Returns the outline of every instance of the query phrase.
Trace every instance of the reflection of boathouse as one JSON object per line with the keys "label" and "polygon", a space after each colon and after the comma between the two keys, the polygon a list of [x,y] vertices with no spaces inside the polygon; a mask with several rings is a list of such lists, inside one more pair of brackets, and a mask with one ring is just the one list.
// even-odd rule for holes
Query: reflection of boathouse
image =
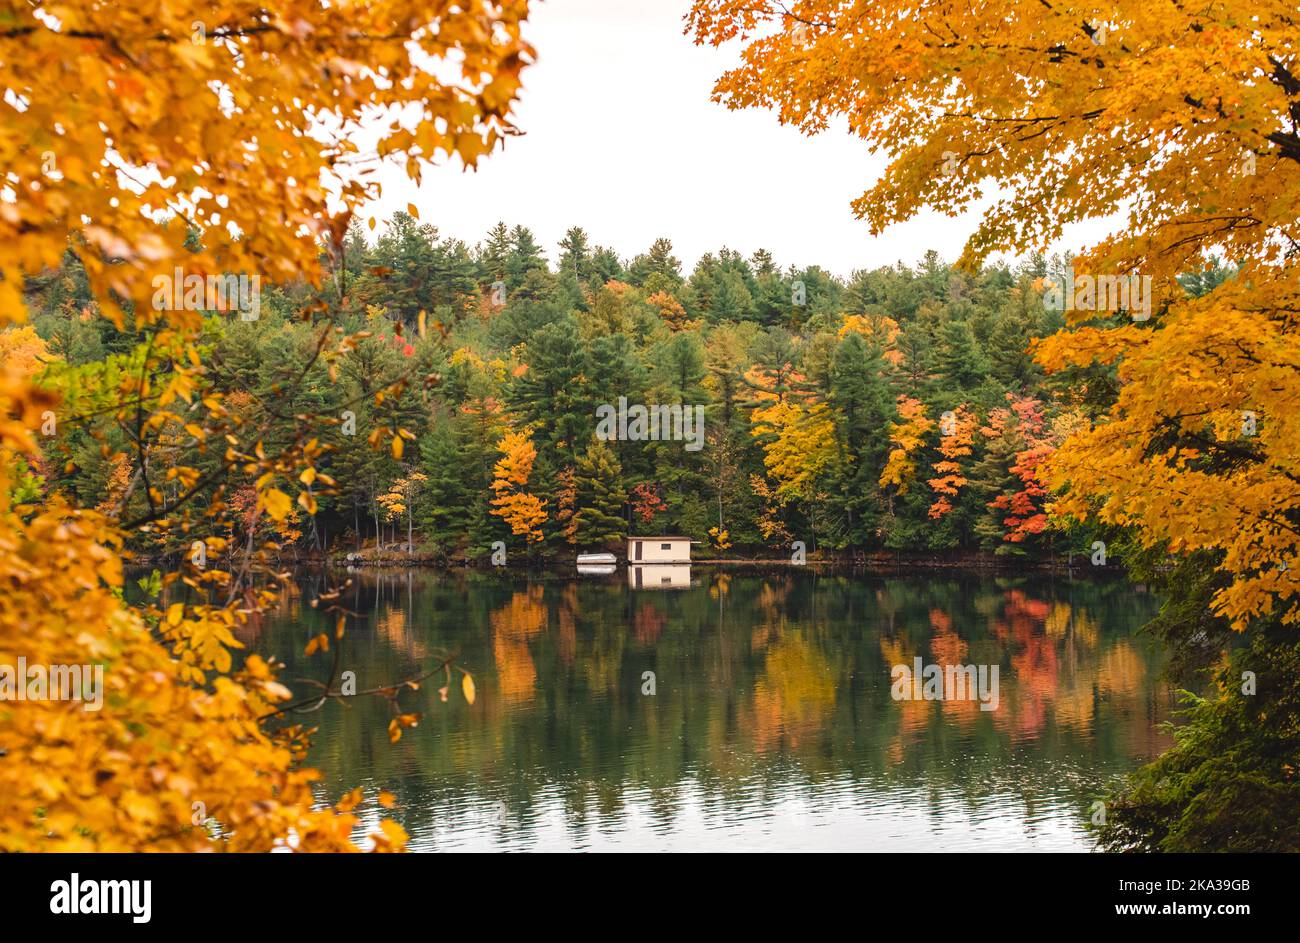
{"label": "reflection of boathouse", "polygon": [[691,584],[691,564],[658,564],[640,565],[629,562],[628,571],[628,584],[631,589],[670,589],[689,588]]}
{"label": "reflection of boathouse", "polygon": [[679,536],[628,537],[627,558],[629,587],[635,589],[673,589],[690,587],[691,539]]}

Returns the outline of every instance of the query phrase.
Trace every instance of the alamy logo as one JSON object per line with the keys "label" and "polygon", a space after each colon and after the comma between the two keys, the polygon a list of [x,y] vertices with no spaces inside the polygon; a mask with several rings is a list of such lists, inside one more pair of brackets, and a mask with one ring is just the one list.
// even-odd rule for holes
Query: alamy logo
{"label": "alamy logo", "polygon": [[238,310],[242,321],[257,321],[260,316],[260,275],[204,275],[193,273],[186,275],[180,267],[176,267],[172,275],[160,274],[155,276],[152,282],[154,293],[152,303],[155,310],[227,311]]}
{"label": "alamy logo", "polygon": [[58,880],[51,884],[50,912],[54,914],[131,914],[134,923],[141,924],[150,922],[151,916],[151,880],[81,880],[77,872],[73,872],[69,881]]}
{"label": "alamy logo", "polygon": [[1152,306],[1152,276],[1130,275],[1075,276],[1073,266],[1068,266],[1063,279],[1047,279],[1043,296],[1044,304],[1052,310],[1128,311],[1133,321],[1145,321],[1150,318]]}
{"label": "alamy logo", "polygon": [[894,700],[978,700],[982,711],[995,711],[1000,703],[998,665],[924,665],[921,657],[915,657],[913,666],[893,665],[891,672],[891,695]]}
{"label": "alamy logo", "polygon": [[99,711],[103,702],[103,665],[56,665],[28,664],[25,657],[19,656],[16,665],[0,664],[0,701],[82,701],[84,711]]}
{"label": "alamy logo", "polygon": [[595,436],[602,441],[686,441],[685,451],[700,451],[704,441],[704,406],[628,404],[626,397],[619,397],[617,408],[610,404],[600,404],[595,411],[598,419]]}

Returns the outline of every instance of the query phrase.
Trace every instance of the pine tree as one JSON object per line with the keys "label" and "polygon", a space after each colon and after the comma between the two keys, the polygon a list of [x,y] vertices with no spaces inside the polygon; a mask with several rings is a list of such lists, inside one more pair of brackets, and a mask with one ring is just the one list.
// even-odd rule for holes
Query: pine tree
{"label": "pine tree", "polygon": [[537,442],[551,455],[572,456],[579,442],[586,442],[595,427],[595,404],[588,385],[592,369],[590,352],[581,339],[577,324],[572,317],[567,316],[536,331],[524,351],[525,370],[515,378],[509,389],[510,403],[528,425],[536,430]]}
{"label": "pine tree", "polygon": [[590,280],[593,273],[591,250],[586,232],[580,227],[571,227],[560,244],[559,270],[561,275],[569,274],[580,284],[584,285]]}
{"label": "pine tree", "polygon": [[512,249],[511,231],[504,221],[499,221],[489,232],[485,243],[480,246],[477,255],[480,283],[487,286],[498,280],[504,280],[506,276],[506,261]]}
{"label": "pine tree", "polygon": [[593,285],[598,284],[603,285],[612,280],[625,280],[627,276],[619,255],[612,249],[605,247],[598,247],[592,254],[590,265],[592,274],[590,281]]}
{"label": "pine tree", "polygon": [[613,451],[603,442],[593,441],[575,463],[574,478],[577,493],[576,536],[580,547],[607,546],[622,540],[627,532],[627,525],[622,515],[627,493],[622,480],[622,468]]}
{"label": "pine tree", "polygon": [[510,232],[510,247],[505,259],[505,282],[512,293],[524,287],[535,270],[547,271],[547,264],[541,247],[530,230],[522,226],[517,226]]}
{"label": "pine tree", "polygon": [[627,271],[631,284],[644,288],[650,293],[661,290],[677,293],[683,283],[680,261],[672,254],[672,242],[665,238],[660,238],[655,240],[648,252],[635,258]]}
{"label": "pine tree", "polygon": [[446,552],[460,544],[467,533],[473,504],[484,500],[484,490],[473,488],[475,475],[464,445],[458,440],[453,419],[446,414],[434,416],[427,432],[419,440],[420,468],[427,477],[423,490],[424,499],[415,512],[422,533]]}
{"label": "pine tree", "polygon": [[960,392],[972,389],[985,379],[989,371],[988,360],[979,346],[971,327],[967,322],[949,319],[942,327],[934,364],[945,386],[944,392],[950,397],[960,397]]}
{"label": "pine tree", "polygon": [[839,344],[832,359],[829,401],[836,414],[835,422],[839,459],[835,477],[844,514],[841,542],[858,546],[871,545],[877,541],[880,518],[883,508],[878,482],[890,452],[889,426],[897,417],[885,372],[885,362],[879,347],[869,343],[858,333],[849,331]]}

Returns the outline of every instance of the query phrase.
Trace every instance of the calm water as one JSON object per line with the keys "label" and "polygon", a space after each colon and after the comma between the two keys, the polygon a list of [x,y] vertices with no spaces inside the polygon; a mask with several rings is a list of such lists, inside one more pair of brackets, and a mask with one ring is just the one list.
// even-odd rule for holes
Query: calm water
{"label": "calm water", "polygon": [[[356,573],[343,601],[358,614],[344,642],[342,667],[355,671],[359,690],[417,674],[442,652],[455,652],[477,681],[478,699],[469,707],[455,686],[447,704],[438,700],[439,680],[403,695],[404,709],[425,715],[395,746],[387,741],[388,705],[374,696],[333,704],[303,718],[319,727],[309,761],[323,772],[322,794],[334,799],[352,785],[392,791],[415,849],[878,850],[1087,850],[1089,806],[1110,783],[1169,744],[1157,725],[1169,719],[1173,700],[1158,644],[1135,630],[1155,612],[1158,600],[1121,582],[994,578],[829,576],[792,568],[745,575],[696,566],[691,574],[651,572],[640,589],[630,587],[626,571],[596,578],[415,572]],[[327,657],[303,658],[303,645],[327,623],[308,603],[326,584],[314,573],[285,591],[281,609],[246,639],[252,648],[287,662],[284,680],[326,677]],[[919,656],[927,663],[999,665],[999,708],[983,712],[975,700],[893,700],[889,669]],[[654,672],[655,694],[642,694],[644,672]]]}

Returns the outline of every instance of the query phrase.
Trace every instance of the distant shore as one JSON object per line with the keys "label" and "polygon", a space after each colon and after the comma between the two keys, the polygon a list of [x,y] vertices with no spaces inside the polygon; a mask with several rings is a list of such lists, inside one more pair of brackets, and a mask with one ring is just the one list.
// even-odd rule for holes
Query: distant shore
{"label": "distant shore", "polygon": [[[770,569],[779,568],[854,571],[1042,572],[1116,574],[1124,571],[1120,565],[1093,566],[1087,554],[1038,558],[1001,556],[989,553],[933,554],[876,551],[868,553],[848,553],[811,556],[801,563],[787,557],[732,556],[696,558],[686,564],[641,564],[637,565]],[[493,565],[487,556],[479,558],[450,557],[418,548],[409,555],[405,551],[386,549],[377,554],[372,549],[323,554],[284,555],[274,562],[279,566],[332,567],[368,569],[419,568],[451,571],[472,570],[479,571],[576,570],[576,556],[536,558],[512,555],[506,564]],[[141,557],[130,560],[131,567],[169,567],[177,562],[170,557]],[[630,564],[620,556],[615,565],[621,569]]]}

